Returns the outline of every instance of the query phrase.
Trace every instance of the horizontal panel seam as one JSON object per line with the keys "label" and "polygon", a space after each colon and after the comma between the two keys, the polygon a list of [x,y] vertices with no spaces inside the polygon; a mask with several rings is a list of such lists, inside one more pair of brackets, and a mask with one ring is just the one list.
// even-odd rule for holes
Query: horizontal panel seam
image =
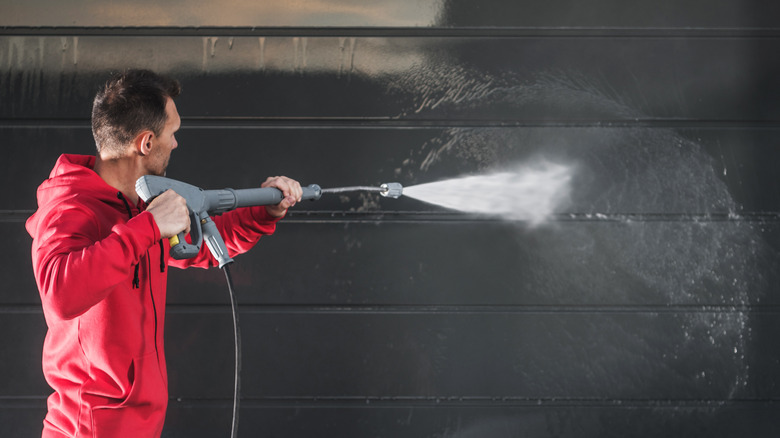
{"label": "horizontal panel seam", "polygon": [[[780,120],[727,120],[686,118],[598,119],[593,120],[581,119],[547,119],[543,120],[523,119],[452,119],[445,120],[412,118],[379,117],[259,117],[182,117],[183,129],[306,129],[385,129],[389,128],[408,129],[485,128],[661,128],[688,129],[780,129]],[[2,117],[0,121],[0,129],[91,129],[90,119],[63,119],[47,117],[24,117],[20,118]]]}
{"label": "horizontal panel seam", "polygon": [[[505,224],[522,224],[524,221],[514,221],[492,216],[455,212],[423,211],[390,211],[356,212],[324,210],[303,210],[289,213],[283,223],[292,224],[307,224],[312,223],[323,224],[360,223],[375,224],[379,223],[398,224],[482,224],[486,223]],[[553,214],[546,219],[547,222],[584,222],[630,224],[663,222],[668,223],[694,223],[698,224],[715,223],[752,223],[773,224],[780,223],[780,212],[722,212],[718,213],[565,213]],[[0,210],[0,222],[25,222],[36,210]]]}
{"label": "horizontal panel seam", "polygon": [[[702,399],[680,398],[656,399],[644,399],[555,397],[535,398],[531,397],[457,396],[336,396],[246,397],[242,398],[242,408],[285,408],[289,407],[322,408],[388,408],[449,406],[450,407],[519,407],[526,408],[573,407],[596,408],[668,408],[672,409],[685,408],[747,408],[754,409],[759,405],[764,405],[769,408],[778,408],[779,398]],[[204,398],[171,396],[169,408],[184,407],[199,407],[210,408],[222,406],[232,406],[232,400],[225,398]],[[20,408],[45,408],[47,395],[22,395],[20,396],[0,396],[0,405],[3,409]]]}
{"label": "horizontal panel seam", "polygon": [[[450,315],[481,315],[485,314],[524,315],[590,314],[597,315],[611,314],[655,316],[665,314],[727,314],[742,313],[770,315],[780,314],[780,305],[708,305],[704,304],[668,305],[575,305],[571,304],[527,305],[375,305],[356,306],[335,305],[263,304],[239,304],[241,314],[369,314],[402,315],[425,314]],[[165,311],[170,314],[226,314],[232,310],[228,304],[168,304]],[[0,304],[0,314],[29,314],[42,315],[41,306],[34,304]]]}
{"label": "horizontal panel seam", "polygon": [[[457,407],[463,406],[543,408],[548,407],[633,408],[637,407],[656,408],[678,408],[682,407],[697,408],[703,407],[710,408],[736,407],[747,406],[753,407],[757,404],[775,404],[779,400],[774,398],[740,399],[692,399],[688,398],[652,399],[641,399],[557,397],[535,398],[531,397],[427,396],[406,396],[388,397],[366,396],[348,396],[326,397],[310,396],[312,397],[243,397],[242,408],[287,407],[341,407],[348,408],[361,407],[365,408],[374,407]],[[174,398],[173,402],[185,405],[206,405],[228,403],[219,399],[198,399]]]}

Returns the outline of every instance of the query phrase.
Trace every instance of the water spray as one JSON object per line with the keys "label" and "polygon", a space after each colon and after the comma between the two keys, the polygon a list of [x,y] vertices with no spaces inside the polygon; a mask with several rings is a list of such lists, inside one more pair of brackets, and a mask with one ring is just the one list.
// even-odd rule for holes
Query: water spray
{"label": "water spray", "polygon": [[403,187],[399,182],[383,183],[379,186],[359,186],[323,189],[321,193],[366,192],[373,192],[389,198],[409,197],[426,203],[462,212],[473,213],[499,218],[510,221],[522,221],[532,226],[540,224],[545,221],[556,211],[569,201],[574,168],[569,165],[545,161],[532,161],[500,172],[478,175],[473,175]]}

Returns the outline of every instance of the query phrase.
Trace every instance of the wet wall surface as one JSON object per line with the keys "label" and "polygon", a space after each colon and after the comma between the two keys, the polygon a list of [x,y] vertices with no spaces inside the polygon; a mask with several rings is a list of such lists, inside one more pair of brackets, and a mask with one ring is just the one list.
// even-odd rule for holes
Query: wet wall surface
{"label": "wet wall surface", "polygon": [[[155,14],[117,9],[106,1],[90,15],[52,8],[41,15],[22,5],[9,5],[0,27],[0,131],[4,161],[0,182],[4,185],[0,233],[10,250],[2,253],[0,372],[0,421],[12,436],[34,436],[40,429],[49,390],[40,372],[41,348],[46,329],[29,260],[30,240],[23,223],[35,208],[35,190],[61,152],[93,154],[89,117],[92,96],[111,70],[142,66],[179,77],[185,90],[176,103],[184,122],[167,176],[208,188],[248,188],[277,173],[328,188],[399,181],[406,186],[502,171],[545,160],[571,168],[571,190],[544,223],[536,225],[441,208],[406,197],[396,200],[354,192],[300,205],[250,253],[237,257],[233,269],[241,311],[243,350],[241,435],[427,437],[777,436],[780,305],[777,293],[780,231],[777,167],[780,135],[779,42],[775,6],[732,1],[632,5],[604,0],[586,7],[577,2],[480,2],[479,6],[444,1],[425,6],[401,2],[382,8],[336,1],[314,2],[302,10],[289,1],[262,8],[231,1],[220,14],[196,1],[163,7]],[[163,437],[226,436],[230,428],[233,369],[231,312],[223,275],[215,270],[173,271],[169,279],[166,333],[171,398]]]}

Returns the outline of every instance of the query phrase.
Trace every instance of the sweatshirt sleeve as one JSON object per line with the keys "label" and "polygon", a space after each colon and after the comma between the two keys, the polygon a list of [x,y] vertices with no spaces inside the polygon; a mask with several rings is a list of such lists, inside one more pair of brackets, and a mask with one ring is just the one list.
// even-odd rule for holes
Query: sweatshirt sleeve
{"label": "sweatshirt sleeve", "polygon": [[[270,235],[275,232],[277,222],[283,218],[269,216],[264,206],[257,206],[237,209],[212,218],[227,247],[229,255],[233,257],[246,252],[256,245],[262,236]],[[196,267],[207,268],[218,264],[204,242],[197,256],[189,259],[181,260],[169,259],[169,265],[179,268]]]}
{"label": "sweatshirt sleeve", "polygon": [[99,236],[100,228],[92,212],[83,207],[76,206],[58,209],[45,216],[38,225],[38,232],[33,242],[33,266],[44,309],[60,319],[71,319],[79,316],[108,296],[120,282],[128,280],[134,266],[149,247],[161,238],[151,213],[143,212],[125,223],[114,225],[105,237]]}

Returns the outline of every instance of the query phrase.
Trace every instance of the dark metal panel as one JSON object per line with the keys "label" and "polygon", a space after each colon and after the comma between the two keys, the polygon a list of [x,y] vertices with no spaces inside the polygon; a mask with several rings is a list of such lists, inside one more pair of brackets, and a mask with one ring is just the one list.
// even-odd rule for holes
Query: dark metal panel
{"label": "dark metal panel", "polygon": [[3,434],[12,437],[35,436],[40,435],[43,428],[43,420],[46,414],[46,404],[45,399],[41,398],[32,400],[27,398],[19,399],[10,398],[0,402],[0,422],[3,426]]}
{"label": "dark metal panel", "polygon": [[[307,404],[287,406],[270,406],[247,403],[242,404],[239,427],[240,436],[254,436],[261,433],[265,436],[293,438],[358,436],[434,438],[444,436],[455,438],[513,438],[519,436],[553,436],[563,438],[593,438],[626,436],[655,438],[660,436],[683,437],[731,438],[737,436],[768,438],[777,436],[780,431],[777,420],[778,408],[774,402],[731,402],[712,405],[691,403],[678,406],[667,405],[603,404],[573,406],[562,403],[544,403],[534,406],[499,403],[494,406],[460,406],[444,400],[436,404],[426,405],[394,406],[379,403],[344,405]],[[228,435],[230,428],[230,408],[227,402],[172,401],[169,406],[162,438],[172,438],[202,436],[212,437]],[[45,413],[45,401],[23,402],[15,400],[0,410],[0,422],[8,436],[32,436],[40,431]]]}
{"label": "dark metal panel", "polygon": [[[741,128],[589,127],[421,127],[391,128],[308,127],[300,129],[239,129],[193,126],[182,130],[179,137],[182,148],[176,151],[169,167],[169,175],[205,187],[250,187],[266,174],[285,173],[308,183],[315,182],[324,187],[377,184],[396,180],[406,186],[501,170],[508,170],[542,161],[559,163],[571,167],[572,189],[570,199],[558,213],[732,215],[780,211],[780,193],[773,163],[780,152],[771,146],[780,141],[780,129]],[[308,210],[369,211],[423,211],[437,208],[406,198],[395,200],[349,194],[345,197],[326,196],[320,201],[297,207]],[[202,164],[195,161],[201,156],[208,156],[212,171],[204,171]],[[223,144],[231,148],[220,154],[209,153]]]}
{"label": "dark metal panel", "polygon": [[[755,344],[749,333],[771,333],[778,329],[778,314],[773,312],[752,316],[730,312],[710,311],[627,312],[617,311],[494,311],[451,312],[447,311],[303,311],[244,311],[241,316],[243,339],[243,397],[273,405],[290,401],[360,401],[385,400],[393,405],[450,398],[465,403],[489,404],[502,401],[566,400],[574,403],[592,401],[768,400],[778,397],[777,373],[770,371],[780,357],[778,347],[766,338]],[[232,339],[229,313],[213,314],[196,311],[168,314],[168,337],[178,342],[168,342],[171,397],[187,399],[229,399],[232,388]]]}
{"label": "dark metal panel", "polygon": [[[730,438],[741,436],[768,438],[776,436],[780,431],[777,421],[778,409],[772,402],[758,403],[728,403],[718,406],[671,406],[663,404],[650,406],[622,405],[571,406],[567,405],[514,406],[498,404],[492,407],[451,405],[444,401],[436,405],[400,407],[379,405],[321,407],[308,405],[290,407],[242,406],[240,429],[241,435],[295,438],[322,437],[391,437],[514,438],[519,436],[573,438],[634,437],[685,437]],[[174,403],[169,410],[163,437],[223,436],[230,423],[229,408],[218,409],[208,404]]]}
{"label": "dark metal panel", "polygon": [[30,250],[32,241],[24,228],[24,224],[17,221],[11,222],[0,222],[0,237],[6,250],[0,253],[0,266],[2,266],[2,287],[0,291],[0,306],[10,305],[31,306],[36,309],[40,309],[40,300],[36,283],[33,274]]}
{"label": "dark metal panel", "polygon": [[[778,262],[777,225],[739,222],[678,222],[616,223],[605,221],[581,222],[560,222],[531,231],[513,224],[491,223],[476,224],[406,223],[329,224],[307,223],[280,224],[277,235],[260,242],[254,250],[237,258],[233,269],[240,303],[264,305],[357,306],[590,306],[734,306],[734,310],[756,304],[777,304],[776,290],[777,278],[773,268]],[[195,304],[224,302],[222,275],[216,272],[172,270],[169,293],[170,302]],[[295,269],[284,268],[293,262]]]}
{"label": "dark metal panel", "polygon": [[56,129],[43,129],[35,127],[13,128],[0,128],[0,134],[5,136],[2,146],[2,152],[5,162],[0,173],[0,182],[6,187],[13,187],[16,189],[5,191],[1,208],[5,210],[26,210],[28,214],[37,207],[36,192],[38,187],[49,175],[58,157],[64,153],[70,153],[95,155],[95,148],[91,130],[88,125],[83,127],[75,127]]}
{"label": "dark metal panel", "polygon": [[578,38],[532,37],[434,38],[420,37],[366,38],[342,37],[130,37],[116,38],[96,36],[36,37],[0,37],[0,95],[5,103],[0,110],[0,118],[70,117],[88,118],[91,98],[108,71],[134,66],[172,73],[184,80],[185,92],[179,100],[182,115],[193,117],[340,118],[363,120],[396,118],[426,121],[587,122],[677,119],[774,122],[780,117],[777,77],[780,64],[776,56],[780,37],[718,37],[696,38],[670,37],[600,37]]}
{"label": "dark metal panel", "polygon": [[4,411],[2,403],[8,400],[21,403],[28,402],[36,397],[47,396],[51,391],[43,377],[41,365],[43,343],[46,331],[46,326],[42,313],[32,309],[16,309],[4,306],[0,315],[0,333],[4,333],[0,341],[0,371],[5,377],[3,384],[0,388],[0,412]]}
{"label": "dark metal panel", "polygon": [[[746,311],[679,309],[642,311],[569,309],[489,310],[406,309],[282,310],[244,309],[241,315],[243,338],[243,398],[274,405],[290,401],[385,400],[402,405],[451,398],[466,403],[489,404],[504,401],[566,400],[572,403],[599,401],[760,400],[775,399],[780,388],[774,370],[780,354],[771,334],[779,330],[780,316],[776,311]],[[172,399],[229,399],[233,388],[233,340],[228,309],[173,309],[168,310],[166,329],[170,390]],[[40,397],[50,393],[40,374],[40,354],[45,325],[40,314],[4,312],[0,325],[9,335],[1,345],[0,371],[14,378],[4,387],[2,397]]]}

